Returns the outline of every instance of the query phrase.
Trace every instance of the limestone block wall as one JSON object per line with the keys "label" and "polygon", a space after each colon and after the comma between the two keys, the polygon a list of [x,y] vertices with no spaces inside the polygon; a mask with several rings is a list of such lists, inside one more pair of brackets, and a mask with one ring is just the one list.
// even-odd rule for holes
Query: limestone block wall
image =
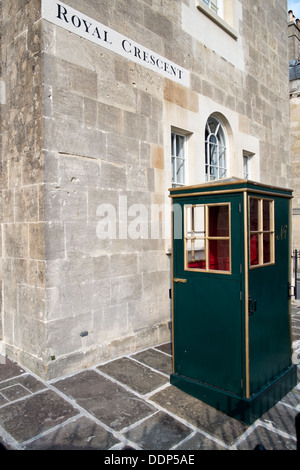
{"label": "limestone block wall", "polygon": [[288,137],[289,117],[288,98],[286,12],[281,0],[263,1],[235,0],[232,27],[236,32],[235,39],[198,9],[196,0],[69,0],[64,3],[184,68],[190,72],[190,86],[183,86],[149,69],[42,18],[40,0],[2,0],[2,71],[1,80],[5,87],[5,102],[1,107],[2,116],[1,137],[2,279],[2,339],[8,353],[43,377],[53,378],[118,355],[170,340],[171,304],[169,294],[171,284],[169,231],[163,232],[170,219],[168,189],[171,185],[170,134],[172,126],[188,132],[188,182],[193,185],[204,181],[204,134],[206,119],[214,112],[223,119],[227,129],[230,148],[230,176],[242,176],[242,150],[252,151],[255,156],[255,177],[264,183],[289,186],[291,172]]}
{"label": "limestone block wall", "polygon": [[[291,171],[289,131],[288,78],[286,68],[288,61],[287,45],[286,2],[275,1],[273,8],[269,5],[265,10],[265,3],[247,1],[243,3],[244,8],[243,25],[244,37],[247,44],[246,49],[247,76],[245,84],[244,96],[247,96],[246,112],[251,133],[256,132],[260,140],[260,157],[261,181],[285,187],[291,187]],[[258,33],[253,36],[251,32],[253,26]]]}
{"label": "limestone block wall", "polygon": [[[165,203],[165,187],[160,187],[156,180],[156,171],[163,171],[163,142],[162,138],[163,102],[162,79],[143,70],[117,55],[49,23],[43,21],[43,33],[45,42],[43,59],[45,186],[44,196],[45,222],[53,230],[45,233],[47,348],[49,357],[55,357],[49,367],[69,370],[127,352],[170,340],[170,260],[165,251],[165,239],[152,237],[150,232],[152,204],[159,205]],[[71,2],[73,7],[84,12],[96,20],[124,30],[124,17],[128,35],[142,36],[132,29],[137,25],[129,20],[131,10],[126,2],[119,3],[122,8],[115,10],[113,2],[101,2],[101,11],[91,2]],[[101,238],[99,223],[105,217],[105,206],[109,206],[111,229],[107,238]],[[156,35],[153,43],[153,48],[164,41]],[[141,215],[141,227],[137,219]]]}
{"label": "limestone block wall", "polygon": [[294,197],[292,202],[293,206],[293,248],[299,249],[300,243],[300,193],[299,189],[300,179],[300,163],[299,159],[300,145],[300,102],[299,91],[295,91],[291,94],[290,101],[291,129],[291,148],[292,170],[292,186],[294,190]]}
{"label": "limestone block wall", "polygon": [[44,347],[46,335],[44,310],[45,296],[44,236],[43,232],[44,222],[43,198],[44,186],[44,167],[42,145],[42,95],[41,40],[40,1],[1,2],[1,154],[0,201],[2,253],[1,265],[2,299],[0,338],[5,342],[7,354],[12,347],[14,354],[29,365],[35,365],[37,357],[42,361],[46,359]]}
{"label": "limestone block wall", "polygon": [[[291,151],[292,173],[292,187],[294,190],[294,197],[292,202],[293,214],[293,249],[299,249],[300,243],[300,194],[299,190],[300,176],[300,163],[299,159],[300,143],[300,80],[298,78],[290,81],[290,121]],[[299,22],[296,26],[295,22],[290,22],[288,26],[289,56],[289,60],[299,60],[300,56],[299,50],[300,40]]]}

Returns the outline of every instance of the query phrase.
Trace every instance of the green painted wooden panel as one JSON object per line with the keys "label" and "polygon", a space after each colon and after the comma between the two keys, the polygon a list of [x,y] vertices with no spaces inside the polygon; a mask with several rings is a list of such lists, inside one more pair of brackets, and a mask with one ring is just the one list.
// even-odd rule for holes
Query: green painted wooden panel
{"label": "green painted wooden panel", "polygon": [[186,198],[175,202],[182,205],[181,219],[183,224],[183,206],[193,204],[230,203],[231,211],[231,240],[232,274],[225,274],[184,271],[184,243],[183,239],[174,240],[174,278],[186,279],[187,283],[175,283],[173,295],[174,311],[174,331],[175,373],[179,374],[210,385],[241,395],[241,383],[244,372],[244,337],[242,333],[244,325],[242,290],[242,274],[241,270],[243,247],[243,222],[242,199],[241,194],[229,197],[222,196],[210,198]]}
{"label": "green painted wooden panel", "polygon": [[249,269],[249,294],[256,302],[256,310],[249,318],[250,390],[251,394],[256,392],[269,381],[275,378],[291,365],[291,347],[288,292],[289,270],[289,199],[275,198],[275,264],[271,266],[265,266]]}

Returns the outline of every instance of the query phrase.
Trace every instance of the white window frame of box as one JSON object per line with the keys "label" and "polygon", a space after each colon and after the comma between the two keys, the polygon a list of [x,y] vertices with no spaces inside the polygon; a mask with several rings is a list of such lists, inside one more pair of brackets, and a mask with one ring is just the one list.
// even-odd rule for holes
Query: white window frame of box
{"label": "white window frame of box", "polygon": [[[172,183],[172,187],[179,187],[183,186],[187,184],[186,182],[187,158],[187,136],[188,135],[183,132],[178,131],[172,128],[171,133],[171,165]],[[179,157],[177,153],[177,148],[174,155],[173,153],[174,145],[176,146],[177,145],[173,142],[176,141],[176,136],[183,138],[183,157]],[[174,164],[180,160],[183,164],[183,183],[178,181],[176,172],[177,166],[177,165]],[[173,180],[173,166],[175,165],[174,178]]]}
{"label": "white window frame of box", "polygon": [[225,12],[225,7],[224,2],[228,2],[229,0],[218,0],[219,5],[218,14],[209,6],[207,5],[211,3],[211,0],[196,0],[197,9],[207,16],[221,28],[225,31],[233,38],[236,40],[238,39],[238,34],[234,28],[226,21]]}

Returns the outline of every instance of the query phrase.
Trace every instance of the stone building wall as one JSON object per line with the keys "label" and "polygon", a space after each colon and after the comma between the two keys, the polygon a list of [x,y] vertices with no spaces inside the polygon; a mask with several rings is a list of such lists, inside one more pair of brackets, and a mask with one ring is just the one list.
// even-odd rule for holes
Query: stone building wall
{"label": "stone building wall", "polygon": [[300,193],[299,189],[300,179],[300,161],[299,157],[300,153],[300,90],[299,86],[295,88],[295,82],[291,84],[292,89],[290,96],[290,105],[291,127],[291,150],[292,172],[292,187],[294,190],[294,197],[292,202],[293,212],[293,248],[299,250],[300,244]]}
{"label": "stone building wall", "polygon": [[44,166],[42,144],[42,76],[41,37],[40,6],[39,1],[18,1],[8,2],[4,1],[0,3],[2,8],[1,23],[1,167],[0,187],[1,191],[2,274],[2,319],[1,324],[2,336],[8,351],[12,348],[15,355],[20,354],[20,359],[29,365],[35,364],[37,356],[45,360],[44,346],[46,334],[44,318],[45,275],[43,220]]}
{"label": "stone building wall", "polygon": [[[8,354],[47,379],[72,372],[103,360],[169,340],[171,313],[169,290],[171,286],[168,189],[171,185],[170,137],[172,128],[182,130],[188,137],[188,185],[204,182],[204,133],[206,121],[212,112],[221,119],[227,131],[230,154],[229,175],[243,177],[243,150],[252,155],[252,178],[268,184],[290,187],[288,80],[287,65],[286,4],[280,0],[264,1],[242,0],[228,1],[233,8],[227,29],[202,10],[202,0],[65,0],[66,5],[176,64],[190,73],[190,85],[186,86],[66,29],[72,22],[70,15],[60,19],[67,24],[60,26],[42,17],[40,0],[3,0],[2,81],[5,85],[5,104],[0,105],[3,119],[1,156],[3,169],[1,182],[3,303],[2,308],[3,343]],[[79,16],[73,19],[73,27],[79,27]],[[104,227],[110,236],[103,237]]]}
{"label": "stone building wall", "polygon": [[[291,152],[292,174],[292,187],[294,190],[294,197],[292,202],[293,212],[293,248],[299,250],[300,244],[300,192],[299,188],[300,178],[300,98],[300,74],[297,68],[292,68],[292,72],[298,72],[290,76],[290,124]],[[294,61],[295,65],[300,59],[300,36],[299,21],[296,25],[294,18],[290,18],[288,26],[289,56],[289,62]]]}

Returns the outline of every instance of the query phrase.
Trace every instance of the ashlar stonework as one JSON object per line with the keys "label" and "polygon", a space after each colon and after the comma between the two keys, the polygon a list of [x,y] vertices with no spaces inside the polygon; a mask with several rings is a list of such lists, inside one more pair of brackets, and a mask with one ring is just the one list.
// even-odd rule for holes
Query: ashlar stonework
{"label": "ashlar stonework", "polygon": [[[188,153],[186,183],[197,184],[205,181],[205,125],[210,114],[219,117],[226,130],[229,150],[228,175],[243,177],[243,151],[252,155],[252,179],[283,187],[290,186],[288,79],[285,73],[287,57],[286,13],[283,0],[233,0],[231,14],[218,23],[196,6],[202,0],[100,0],[82,0],[48,1],[61,8],[77,10],[81,16],[67,17],[74,27],[79,26],[78,18],[91,18],[131,40],[123,45],[137,44],[185,70],[189,71],[190,83],[186,86],[144,66],[152,57],[144,54],[138,64],[130,55],[123,56],[42,18],[42,0],[1,0],[1,172],[0,176],[1,226],[1,268],[2,296],[0,324],[1,345],[6,354],[45,379],[51,379],[115,357],[169,341],[171,316],[170,227],[171,215],[168,188],[172,185],[171,164],[171,131],[176,130],[186,136]],[[167,73],[173,70],[157,62]],[[104,229],[110,237],[100,237]]]}

